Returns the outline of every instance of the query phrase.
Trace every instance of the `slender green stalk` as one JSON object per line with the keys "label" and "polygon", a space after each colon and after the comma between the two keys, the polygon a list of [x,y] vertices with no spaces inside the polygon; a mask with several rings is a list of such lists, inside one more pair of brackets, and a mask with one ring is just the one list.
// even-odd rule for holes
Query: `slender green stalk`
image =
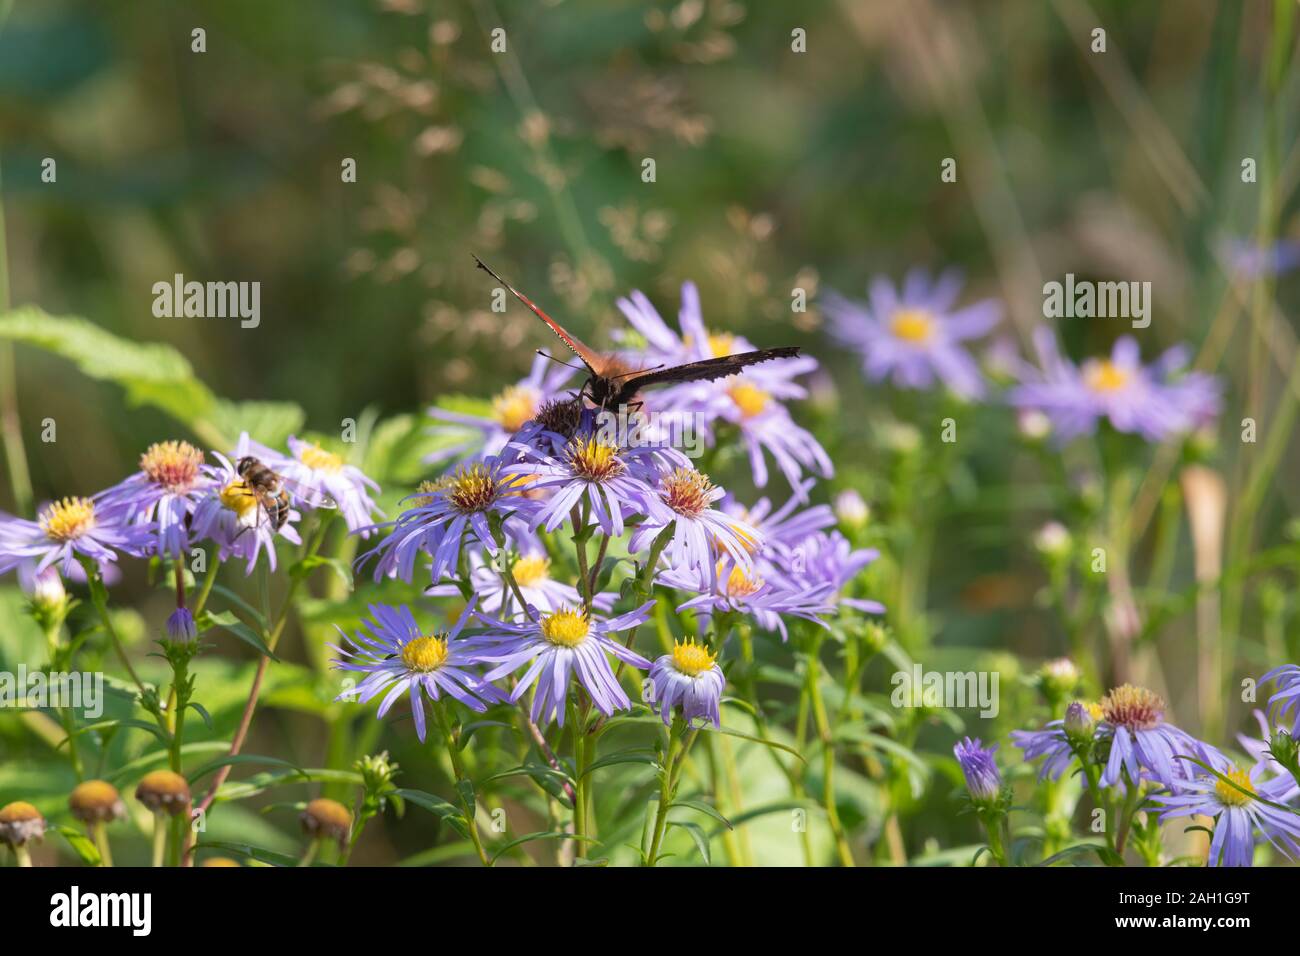
{"label": "slender green stalk", "polygon": [[152,864],[153,868],[163,867],[165,859],[168,832],[170,820],[164,811],[154,811],[154,828],[152,844]]}
{"label": "slender green stalk", "polygon": [[470,838],[480,862],[485,866],[492,865],[484,849],[477,827],[475,809],[461,792],[461,784],[469,781],[463,764],[461,752],[451,726],[443,700],[431,701],[434,717],[445,739],[457,786],[457,791],[461,798],[464,819]]}
{"label": "slender green stalk", "polygon": [[845,830],[839,816],[835,795],[834,782],[835,755],[832,731],[820,688],[820,666],[819,655],[822,637],[818,634],[811,639],[807,665],[808,673],[807,680],[812,711],[822,747],[823,765],[823,803],[841,865],[851,867],[856,866]]}
{"label": "slender green stalk", "polygon": [[99,851],[101,859],[101,865],[105,867],[113,867],[113,862],[107,832],[106,822],[102,820],[97,820],[91,824],[91,835]]}

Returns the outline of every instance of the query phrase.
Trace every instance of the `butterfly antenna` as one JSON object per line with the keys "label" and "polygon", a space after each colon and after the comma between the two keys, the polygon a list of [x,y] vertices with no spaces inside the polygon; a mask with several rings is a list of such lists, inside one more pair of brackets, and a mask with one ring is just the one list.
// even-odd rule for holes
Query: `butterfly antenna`
{"label": "butterfly antenna", "polygon": [[586,371],[585,367],[570,364],[559,359],[553,356],[541,349],[537,349],[535,353],[565,367],[578,371]]}
{"label": "butterfly antenna", "polygon": [[545,320],[550,321],[543,311],[529,299],[503,279],[474,254],[473,256],[478,268],[482,269],[499,282],[517,299],[537,315]]}
{"label": "butterfly antenna", "polygon": [[658,370],[664,368],[664,364],[662,364],[646,369],[640,369],[619,374],[620,375],[610,376],[608,380],[613,381],[624,378]]}

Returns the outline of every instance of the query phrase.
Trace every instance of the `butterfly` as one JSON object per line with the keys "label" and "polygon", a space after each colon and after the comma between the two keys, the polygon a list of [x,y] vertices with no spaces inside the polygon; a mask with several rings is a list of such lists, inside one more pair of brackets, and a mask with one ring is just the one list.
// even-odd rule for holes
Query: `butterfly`
{"label": "butterfly", "polygon": [[582,342],[474,256],[476,264],[500,283],[544,322],[579,359],[587,369],[589,376],[582,390],[593,404],[601,408],[617,408],[630,404],[640,390],[653,385],[715,380],[737,374],[747,366],[776,359],[797,357],[801,350],[797,346],[762,349],[696,361],[678,366],[633,370],[619,357],[598,352]]}

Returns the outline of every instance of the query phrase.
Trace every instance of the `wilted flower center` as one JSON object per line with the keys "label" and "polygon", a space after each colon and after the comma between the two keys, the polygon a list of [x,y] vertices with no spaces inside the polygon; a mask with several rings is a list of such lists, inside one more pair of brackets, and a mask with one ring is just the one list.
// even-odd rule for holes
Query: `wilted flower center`
{"label": "wilted flower center", "polygon": [[746,382],[742,382],[729,389],[728,393],[744,418],[751,418],[757,416],[765,409],[770,398],[769,393]]}
{"label": "wilted flower center", "polygon": [[1095,392],[1105,393],[1118,391],[1122,389],[1128,384],[1130,377],[1130,372],[1116,365],[1110,359],[1089,362],[1084,374],[1085,384]]}
{"label": "wilted flower center", "polygon": [[894,313],[890,326],[891,331],[894,336],[905,341],[919,344],[929,340],[933,333],[934,320],[930,314],[924,310],[904,309]]}
{"label": "wilted flower center", "polygon": [[692,638],[685,641],[676,641],[672,653],[673,665],[678,672],[690,677],[694,677],[711,668],[716,658],[705,646],[695,643]]}
{"label": "wilted flower center", "polygon": [[140,459],[140,467],[150,480],[173,493],[181,493],[191,489],[199,476],[205,453],[185,442],[175,440],[151,444]]}
{"label": "wilted flower center", "polygon": [[519,559],[514,565],[512,570],[516,581],[521,587],[528,587],[533,586],[549,577],[549,560],[541,556],[526,556]]}
{"label": "wilted flower center", "polygon": [[317,444],[301,446],[298,456],[301,461],[310,468],[330,472],[339,472],[343,467],[344,463],[342,458],[337,454],[324,450]]}
{"label": "wilted flower center", "polygon": [[406,643],[401,650],[402,661],[409,670],[424,673],[434,671],[446,663],[448,656],[448,642],[445,637],[435,636],[420,636]]}
{"label": "wilted flower center", "polygon": [[1221,803],[1230,806],[1244,806],[1250,802],[1255,791],[1248,772],[1243,770],[1233,770],[1225,774],[1230,781],[1248,792],[1244,793],[1222,780],[1217,780],[1215,787],[1216,796]]}
{"label": "wilted flower center", "polygon": [[538,414],[540,397],[537,391],[527,386],[512,385],[507,387],[492,400],[493,418],[507,431],[515,433]]}
{"label": "wilted flower center", "polygon": [[1160,696],[1145,688],[1126,684],[1112,690],[1101,700],[1100,705],[1104,719],[1112,725],[1123,726],[1130,730],[1150,729],[1156,726],[1162,721],[1166,704]]}
{"label": "wilted flower center", "polygon": [[706,475],[693,469],[679,468],[662,480],[661,489],[661,498],[673,511],[688,517],[697,517],[708,508],[710,501],[709,496],[714,486]]}
{"label": "wilted flower center", "polygon": [[749,576],[743,567],[736,565],[731,570],[728,576],[726,586],[726,592],[728,596],[737,598],[750,596],[760,589],[763,585],[762,579],[756,576]]}
{"label": "wilted flower center", "polygon": [[445,489],[446,497],[457,510],[463,513],[471,513],[486,510],[497,498],[499,487],[496,479],[484,465],[476,464],[461,469],[447,481]]}
{"label": "wilted flower center", "polygon": [[40,515],[39,522],[46,535],[53,541],[64,542],[74,540],[97,527],[93,501],[89,498],[77,497],[66,497],[49,505]]}
{"label": "wilted flower center", "polygon": [[593,437],[585,438],[578,437],[569,444],[567,453],[570,465],[577,476],[592,482],[603,482],[619,476],[625,469],[624,463],[617,457],[618,449]]}
{"label": "wilted flower center", "polygon": [[550,615],[544,616],[541,621],[541,631],[546,640],[558,646],[573,648],[581,644],[588,636],[590,630],[589,619],[580,609],[561,609]]}

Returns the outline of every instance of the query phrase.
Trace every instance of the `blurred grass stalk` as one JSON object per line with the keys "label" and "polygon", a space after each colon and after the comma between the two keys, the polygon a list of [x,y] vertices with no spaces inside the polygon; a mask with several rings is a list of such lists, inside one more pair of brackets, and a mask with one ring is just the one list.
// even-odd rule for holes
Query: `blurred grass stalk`
{"label": "blurred grass stalk", "polygon": [[[0,342],[0,438],[3,442],[6,465],[12,489],[14,513],[20,516],[28,515],[31,507],[33,494],[28,461],[22,439],[17,390],[15,348],[12,342]],[[11,307],[6,232],[3,199],[3,180],[0,172],[0,314],[7,313]],[[0,14],[0,28],[8,11],[7,5]]]}
{"label": "blurred grass stalk", "polygon": [[[1281,93],[1289,73],[1294,25],[1294,0],[1274,0],[1272,45],[1264,66],[1265,108],[1265,141],[1260,163],[1260,200],[1255,246],[1262,250],[1270,248],[1277,237],[1279,213],[1277,186],[1280,157]],[[1288,443],[1300,405],[1300,351],[1297,351],[1261,451],[1243,486],[1235,497],[1228,543],[1228,568],[1235,571],[1243,567],[1254,536],[1254,523]],[[1252,301],[1252,331],[1250,412],[1257,422],[1264,393],[1262,367],[1265,358],[1266,326],[1273,299],[1274,276],[1265,268],[1256,278]],[[1226,591],[1223,602],[1222,637],[1218,661],[1232,660],[1243,623],[1245,582]],[[1233,673],[1220,674],[1217,685],[1225,695],[1232,693]],[[1215,735],[1221,728],[1207,723],[1205,733]]]}

